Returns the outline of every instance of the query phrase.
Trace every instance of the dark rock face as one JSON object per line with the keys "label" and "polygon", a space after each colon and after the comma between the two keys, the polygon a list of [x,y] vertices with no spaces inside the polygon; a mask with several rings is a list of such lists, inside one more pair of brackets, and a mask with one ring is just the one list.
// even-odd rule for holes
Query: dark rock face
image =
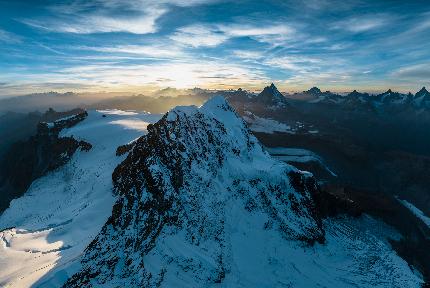
{"label": "dark rock face", "polygon": [[415,98],[425,97],[429,98],[430,96],[430,91],[429,93],[425,87],[422,88],[422,89],[415,94]]}
{"label": "dark rock face", "polygon": [[261,93],[257,95],[255,99],[259,103],[267,106],[267,108],[271,109],[275,109],[284,108],[289,105],[285,97],[281,94],[273,83],[269,86],[265,87]]}
{"label": "dark rock face", "polygon": [[[230,205],[250,216],[256,213],[268,219],[266,229],[273,229],[285,239],[299,239],[309,243],[325,241],[321,219],[312,199],[319,191],[314,179],[290,166],[274,161],[262,148],[246,127],[244,123],[224,100],[217,98],[199,109],[186,107],[173,110],[166,115],[156,124],[148,126],[148,134],[138,139],[128,156],[115,170],[112,176],[115,190],[119,197],[113,208],[111,216],[99,234],[86,250],[82,261],[83,269],[66,282],[65,287],[95,287],[109,284],[115,286],[158,287],[166,277],[178,269],[179,273],[185,275],[200,286],[221,283],[230,270],[231,244],[228,229],[235,221],[230,211]],[[166,239],[175,239],[176,245],[184,245],[193,252],[191,258],[183,259],[163,250]],[[269,161],[270,171],[262,170],[252,162],[259,158]],[[157,267],[148,266],[144,259],[149,253],[161,261]],[[206,255],[203,260],[199,255]]]}
{"label": "dark rock face", "polygon": [[133,148],[135,144],[135,142],[134,142],[119,146],[116,150],[116,156],[121,156],[131,151]]}
{"label": "dark rock face", "polygon": [[[40,122],[52,122],[59,119],[84,112],[85,110],[78,108],[67,111],[59,112],[49,108],[45,113],[36,112],[26,113],[22,113],[8,112],[0,116],[0,163],[1,163],[5,154],[15,142],[27,140],[29,137],[34,136],[37,132],[37,127]],[[2,174],[1,169],[0,174]]]}
{"label": "dark rock face", "polygon": [[363,213],[363,209],[358,202],[353,201],[342,189],[337,189],[324,187],[320,192],[315,198],[316,206],[319,212],[322,217],[333,217],[339,215],[345,214],[349,215],[353,217],[358,217]]}
{"label": "dark rock face", "polygon": [[415,105],[416,106],[420,108],[430,108],[430,94],[424,86],[420,91],[415,94],[415,97],[413,97],[413,101]]}
{"label": "dark rock face", "polygon": [[84,120],[87,115],[87,111],[82,113],[72,116],[50,123],[43,122],[39,124],[37,134],[31,137],[26,142],[18,142],[14,144],[8,152],[3,162],[3,171],[1,182],[0,193],[2,197],[0,212],[7,208],[11,200],[20,196],[25,192],[34,180],[42,176],[49,171],[56,169],[67,162],[78,148],[84,151],[88,151],[92,148],[91,144],[84,141],[79,141],[71,137],[59,137],[59,133],[62,129],[71,127]]}

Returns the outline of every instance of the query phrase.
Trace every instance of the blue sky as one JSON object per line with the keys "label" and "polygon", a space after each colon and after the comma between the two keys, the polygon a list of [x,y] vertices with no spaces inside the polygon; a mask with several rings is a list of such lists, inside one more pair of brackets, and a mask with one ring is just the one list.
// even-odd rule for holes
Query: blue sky
{"label": "blue sky", "polygon": [[205,88],[244,88],[256,90],[273,81],[284,91],[301,91],[315,85],[332,91],[364,90],[372,92],[392,88],[403,91],[414,91],[426,85],[430,87],[430,1],[378,1],[348,0],[340,1],[320,0],[250,1],[196,0],[130,0],[0,1],[0,96],[49,91],[126,91],[139,92],[165,87],[189,88],[197,86]]}

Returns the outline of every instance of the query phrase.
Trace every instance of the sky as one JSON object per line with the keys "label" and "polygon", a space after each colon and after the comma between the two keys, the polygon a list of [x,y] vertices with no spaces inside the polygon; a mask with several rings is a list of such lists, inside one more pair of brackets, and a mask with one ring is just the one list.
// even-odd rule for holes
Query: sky
{"label": "sky", "polygon": [[333,91],[349,91],[354,89],[371,92],[392,89],[415,92],[423,86],[430,86],[430,1],[350,0],[337,1],[325,0],[260,0],[256,1],[198,0],[100,0],[38,1],[0,0],[0,97],[48,91],[93,91],[122,91],[139,92],[167,87],[184,88],[198,87],[212,89],[243,88],[255,91],[273,82],[283,91],[302,91],[314,86]]}

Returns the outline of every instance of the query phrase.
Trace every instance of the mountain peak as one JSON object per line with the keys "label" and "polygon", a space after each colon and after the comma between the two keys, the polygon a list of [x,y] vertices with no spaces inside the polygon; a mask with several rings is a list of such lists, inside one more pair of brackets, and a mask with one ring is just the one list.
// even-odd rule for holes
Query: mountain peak
{"label": "mountain peak", "polygon": [[275,94],[279,93],[280,94],[279,90],[277,88],[274,83],[270,83],[272,84],[270,86],[266,86],[260,94],[264,93],[265,91],[267,92],[271,92],[269,93]]}
{"label": "mountain peak", "polygon": [[429,93],[427,89],[424,87],[418,92],[416,93],[419,94],[428,94]]}
{"label": "mountain peak", "polygon": [[415,98],[428,97],[430,97],[430,92],[428,92],[428,91],[424,86],[422,89],[415,94]]}
{"label": "mountain peak", "polygon": [[266,86],[260,94],[258,94],[257,99],[267,105],[269,105],[272,107],[284,107],[288,104],[285,98],[279,91],[276,86],[275,86],[272,82],[270,86]]}
{"label": "mountain peak", "polygon": [[[227,112],[236,115],[233,109],[223,96],[217,95],[207,101],[199,108],[193,105],[189,106],[177,106],[169,111],[165,116],[168,121],[175,121],[179,118],[184,117],[182,116],[190,117],[198,113],[203,113],[209,115],[213,117],[220,116],[220,113]],[[224,116],[220,118],[223,123],[226,115],[221,115]]]}
{"label": "mountain peak", "polygon": [[[148,127],[148,134],[136,140],[132,150],[124,161],[115,169],[112,178],[118,197],[111,216],[99,234],[86,250],[82,260],[82,270],[69,279],[64,287],[81,287],[90,282],[100,284],[113,283],[117,286],[137,286],[142,287],[171,286],[186,277],[188,286],[205,287],[223,280],[227,271],[236,265],[232,257],[243,251],[236,243],[244,243],[254,235],[264,235],[269,239],[302,240],[311,243],[324,241],[325,235],[320,216],[313,199],[318,192],[315,178],[271,157],[247,128],[245,123],[230,107],[223,97],[214,97],[201,107],[173,109],[158,122]],[[180,256],[166,257],[171,249],[171,244],[185,248]],[[257,249],[251,244],[245,254],[252,254]],[[175,118],[169,119],[171,113],[178,113]],[[235,227],[235,235],[231,236],[231,227]],[[276,255],[276,245],[271,251]],[[274,264],[282,260],[275,259]]]}
{"label": "mountain peak", "polygon": [[307,93],[315,95],[318,95],[322,93],[320,89],[317,87],[313,87],[307,91]]}
{"label": "mountain peak", "polygon": [[430,107],[430,93],[424,86],[421,90],[416,93],[413,101],[417,107]]}

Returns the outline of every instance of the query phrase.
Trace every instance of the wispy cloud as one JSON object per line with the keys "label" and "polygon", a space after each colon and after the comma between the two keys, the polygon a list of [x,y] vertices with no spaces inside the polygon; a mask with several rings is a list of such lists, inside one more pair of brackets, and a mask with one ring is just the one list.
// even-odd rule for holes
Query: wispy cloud
{"label": "wispy cloud", "polygon": [[67,33],[88,34],[95,33],[118,32],[127,32],[137,34],[143,34],[152,33],[157,30],[155,22],[159,17],[165,13],[165,9],[160,9],[148,8],[138,16],[130,17],[112,17],[94,14],[87,15],[68,17],[64,17],[60,19],[48,20],[39,20],[25,19],[21,22],[33,27],[49,31]]}
{"label": "wispy cloud", "polygon": [[[189,1],[175,0],[163,0],[159,1],[139,0],[134,1],[130,0],[119,1],[115,0],[99,1],[95,6],[93,2],[76,0],[66,4],[56,5],[49,7],[55,14],[47,19],[22,19],[21,21],[30,26],[40,29],[58,32],[83,34],[117,32],[126,32],[136,34],[145,34],[157,32],[158,28],[156,22],[161,16],[168,12],[171,5],[186,7],[205,3],[212,0],[193,0]],[[124,13],[118,13],[119,10]]]}
{"label": "wispy cloud", "polygon": [[318,71],[324,62],[320,59],[304,56],[296,55],[295,56],[291,56],[273,57],[270,59],[264,61],[264,64],[270,66],[288,70],[301,73],[305,73],[311,71]]}
{"label": "wispy cloud", "polygon": [[170,45],[168,49],[164,46],[150,45],[119,45],[117,46],[108,46],[94,47],[84,46],[76,47],[76,49],[108,53],[118,55],[132,55],[149,57],[158,58],[175,58],[180,57],[185,55],[183,51],[178,47],[175,49]]}
{"label": "wispy cloud", "polygon": [[332,88],[338,86],[342,87],[343,85],[347,87],[352,77],[351,73],[347,71],[342,71],[330,70],[328,71],[321,72],[317,74],[313,73],[305,73],[296,75],[286,80],[284,82],[293,87],[311,87],[316,85],[320,87],[330,87]]}
{"label": "wispy cloud", "polygon": [[223,25],[221,26],[221,30],[227,34],[232,37],[249,37],[261,42],[272,43],[282,42],[293,37],[296,31],[295,29],[288,25],[281,23],[273,23],[275,24],[258,25],[243,24]]}
{"label": "wispy cloud", "polygon": [[420,64],[403,67],[396,70],[392,73],[392,77],[399,79],[409,79],[421,81],[428,81],[429,78],[430,80],[430,63],[423,63],[425,64]]}
{"label": "wispy cloud", "polygon": [[212,47],[217,46],[230,38],[222,31],[215,26],[205,25],[193,25],[178,29],[174,34],[170,36],[171,39],[183,45],[195,47]]}
{"label": "wispy cloud", "polygon": [[355,17],[348,19],[339,21],[332,24],[331,27],[333,29],[337,29],[344,30],[355,33],[359,33],[378,29],[387,25],[391,22],[391,17],[387,15],[382,15],[377,14],[373,15],[370,15]]}
{"label": "wispy cloud", "polygon": [[0,42],[8,43],[11,44],[15,44],[20,43],[22,42],[22,38],[19,36],[13,33],[11,33],[7,31],[0,29]]}
{"label": "wispy cloud", "polygon": [[171,39],[185,45],[196,47],[213,47],[223,43],[228,40],[233,38],[248,37],[257,41],[272,44],[280,44],[289,39],[292,39],[296,31],[288,25],[281,23],[276,23],[256,25],[237,23],[226,23],[224,24],[214,24],[210,25],[200,24],[183,27],[177,30],[174,34],[170,36]]}
{"label": "wispy cloud", "polygon": [[250,60],[257,60],[263,58],[265,55],[264,51],[259,51],[239,50],[236,50],[232,51],[233,56],[234,56],[241,59]]}

